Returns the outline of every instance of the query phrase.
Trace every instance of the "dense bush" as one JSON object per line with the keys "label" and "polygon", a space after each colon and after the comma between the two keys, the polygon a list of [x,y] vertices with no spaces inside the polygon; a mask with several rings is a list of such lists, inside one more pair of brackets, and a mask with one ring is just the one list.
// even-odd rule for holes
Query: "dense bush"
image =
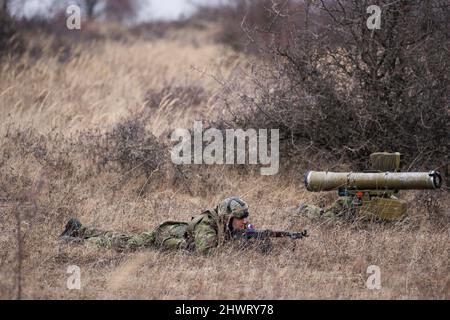
{"label": "dense bush", "polygon": [[121,169],[128,171],[137,169],[140,172],[144,172],[146,176],[150,176],[154,172],[160,169],[166,160],[167,152],[164,146],[159,142],[155,136],[146,130],[143,122],[136,118],[132,118],[119,123],[109,132],[105,134],[104,138],[106,143],[104,150],[100,150],[103,156],[102,164],[112,163],[118,164]]}

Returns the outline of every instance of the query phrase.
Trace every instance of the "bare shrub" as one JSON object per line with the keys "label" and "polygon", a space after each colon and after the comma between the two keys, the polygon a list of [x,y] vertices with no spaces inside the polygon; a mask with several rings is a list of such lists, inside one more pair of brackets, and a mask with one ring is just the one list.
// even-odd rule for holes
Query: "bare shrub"
{"label": "bare shrub", "polygon": [[397,151],[403,153],[411,168],[430,163],[438,165],[446,161],[450,149],[448,135],[450,116],[448,111],[449,91],[450,58],[448,54],[449,6],[445,2],[399,1],[392,3],[388,1],[376,1],[383,9],[383,25],[380,30],[369,30],[366,26],[366,9],[372,2],[365,1],[351,2],[324,2],[304,8],[319,15],[323,24],[319,26],[306,23],[301,27],[288,21],[289,13],[281,14],[272,9],[278,16],[278,22],[290,30],[287,43],[274,42],[264,50],[267,58],[263,64],[255,64],[253,72],[244,76],[253,80],[254,88],[251,93],[243,91],[240,82],[225,88],[236,93],[226,99],[228,104],[238,103],[241,107],[239,117],[234,121],[235,125],[248,127],[278,128],[287,148],[303,152],[305,147],[325,150],[338,157],[346,157],[366,163],[369,154],[376,150]]}
{"label": "bare shrub", "polygon": [[193,19],[203,19],[209,21],[219,22],[221,27],[214,37],[215,41],[229,46],[238,51],[247,51],[253,53],[258,53],[258,49],[273,42],[280,43],[286,43],[288,31],[287,24],[277,23],[282,15],[291,24],[298,26],[302,25],[308,17],[304,17],[304,5],[309,6],[309,3],[294,1],[264,0],[232,0],[213,7],[199,5],[197,13]]}
{"label": "bare shrub", "polygon": [[15,56],[23,53],[23,43],[21,37],[13,20],[8,14],[7,11],[0,10],[0,57],[7,55],[11,55]]}
{"label": "bare shrub", "polygon": [[165,160],[166,155],[164,146],[159,143],[156,137],[146,130],[142,122],[135,118],[117,124],[110,132],[106,133],[105,138],[107,143],[104,151],[104,155],[102,164],[107,164],[113,162],[119,165],[120,168],[127,171],[139,168],[139,170],[149,176],[155,171],[160,169]]}
{"label": "bare shrub", "polygon": [[105,3],[104,12],[106,19],[111,20],[123,22],[131,18],[135,15],[138,8],[136,1],[132,0],[107,0]]}

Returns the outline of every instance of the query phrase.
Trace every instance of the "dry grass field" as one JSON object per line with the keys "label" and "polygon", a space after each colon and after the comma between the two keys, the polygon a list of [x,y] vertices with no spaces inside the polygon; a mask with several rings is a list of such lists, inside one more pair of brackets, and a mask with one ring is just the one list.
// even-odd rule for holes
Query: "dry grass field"
{"label": "dry grass field", "polygon": [[[27,52],[17,60],[5,60],[0,67],[0,300],[17,298],[19,281],[21,298],[36,299],[450,299],[450,200],[447,190],[420,192],[404,192],[400,195],[409,201],[408,218],[398,223],[379,223],[314,220],[296,214],[295,209],[301,201],[326,206],[336,198],[334,193],[311,194],[304,189],[302,177],[310,162],[317,168],[327,169],[332,165],[317,154],[305,154],[305,159],[281,168],[280,175],[260,177],[259,170],[224,166],[190,167],[177,170],[168,164],[168,136],[174,128],[192,128],[194,120],[214,121],[226,113],[218,98],[224,93],[220,82],[230,80],[254,58],[212,41],[214,25],[207,24],[203,29],[188,26],[168,32],[163,38],[144,39],[125,34],[118,38],[74,42],[66,52],[55,50],[53,37],[44,35],[26,38],[28,47],[39,43],[41,50],[39,60]],[[230,247],[224,248],[207,257],[183,252],[165,253],[149,250],[132,253],[123,253],[76,244],[61,243],[57,238],[69,218],[75,216],[84,223],[108,230],[128,231],[149,230],[165,220],[185,220],[231,195],[238,195],[249,203],[252,223],[259,228],[298,230],[308,228],[310,238],[295,241],[274,239],[275,250],[268,256],[256,250],[237,251]],[[104,152],[121,152],[103,145],[105,135],[128,121],[137,123],[144,119],[141,134],[152,137],[160,149],[162,159],[157,166],[141,166],[139,157],[129,166],[119,161],[101,161]],[[368,265],[378,265],[381,270],[381,290],[369,290],[366,286]],[[67,290],[68,265],[78,265],[81,270],[81,290]],[[23,238],[19,249],[18,231]],[[341,164],[340,169],[348,168],[351,164]]]}

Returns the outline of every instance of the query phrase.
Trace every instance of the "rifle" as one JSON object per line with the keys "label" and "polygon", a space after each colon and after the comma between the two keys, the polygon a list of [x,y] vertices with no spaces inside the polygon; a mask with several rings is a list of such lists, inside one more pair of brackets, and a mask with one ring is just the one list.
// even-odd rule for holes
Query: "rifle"
{"label": "rifle", "polygon": [[234,233],[234,239],[243,239],[248,240],[252,239],[263,240],[274,237],[277,238],[284,237],[288,237],[292,239],[301,239],[309,236],[307,229],[300,232],[281,231],[265,230],[257,230],[252,227],[254,226],[248,225],[246,229],[240,230],[236,230]]}

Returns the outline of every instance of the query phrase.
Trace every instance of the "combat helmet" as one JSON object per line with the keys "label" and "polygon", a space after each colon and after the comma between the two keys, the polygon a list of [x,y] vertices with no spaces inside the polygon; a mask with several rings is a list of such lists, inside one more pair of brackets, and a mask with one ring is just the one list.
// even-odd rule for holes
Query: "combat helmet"
{"label": "combat helmet", "polygon": [[223,216],[230,215],[239,219],[247,218],[249,215],[248,207],[246,203],[241,199],[238,197],[231,197],[226,199],[219,203],[217,207],[217,212],[219,216]]}

